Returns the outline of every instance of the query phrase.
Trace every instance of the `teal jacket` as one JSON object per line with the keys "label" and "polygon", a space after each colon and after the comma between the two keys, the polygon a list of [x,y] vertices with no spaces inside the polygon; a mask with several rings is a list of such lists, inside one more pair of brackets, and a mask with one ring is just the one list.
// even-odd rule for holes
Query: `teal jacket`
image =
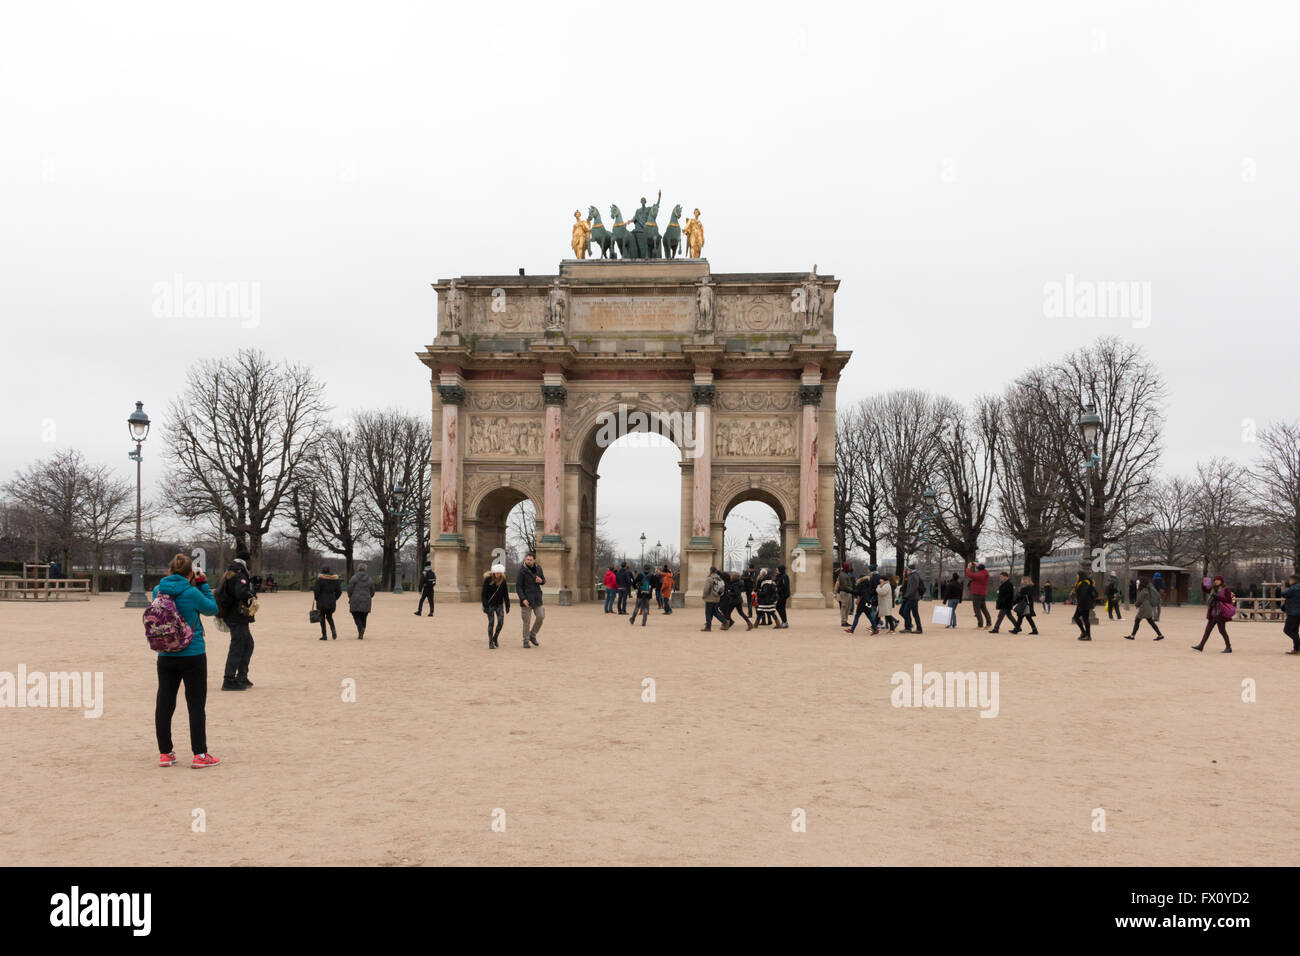
{"label": "teal jacket", "polygon": [[155,599],[161,593],[171,596],[186,623],[194,630],[194,636],[190,645],[178,652],[159,652],[159,656],[179,657],[184,656],[196,656],[205,654],[204,634],[200,615],[214,616],[217,612],[216,602],[206,582],[196,588],[186,577],[173,574],[163,578],[153,592]]}

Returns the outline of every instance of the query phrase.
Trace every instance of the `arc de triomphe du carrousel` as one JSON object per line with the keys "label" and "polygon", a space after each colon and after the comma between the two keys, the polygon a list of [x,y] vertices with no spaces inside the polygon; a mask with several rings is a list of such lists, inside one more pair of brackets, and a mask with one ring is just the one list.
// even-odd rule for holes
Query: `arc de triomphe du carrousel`
{"label": "arc de triomphe du carrousel", "polygon": [[832,604],[835,394],[838,379],[851,353],[837,350],[834,329],[835,278],[811,273],[712,273],[707,258],[564,259],[556,276],[467,276],[436,282],[438,335],[418,357],[431,370],[433,431],[431,495],[432,558],[441,595],[473,601],[496,548],[505,547],[506,516],[519,501],[531,499],[539,519],[537,550],[551,603],[592,600],[603,569],[595,568],[598,464],[605,446],[627,432],[655,431],[671,439],[680,450],[681,590],[688,605],[697,604],[709,567],[722,564],[724,522],[731,509],[748,499],[767,503],[778,515],[794,607],[824,607]]}

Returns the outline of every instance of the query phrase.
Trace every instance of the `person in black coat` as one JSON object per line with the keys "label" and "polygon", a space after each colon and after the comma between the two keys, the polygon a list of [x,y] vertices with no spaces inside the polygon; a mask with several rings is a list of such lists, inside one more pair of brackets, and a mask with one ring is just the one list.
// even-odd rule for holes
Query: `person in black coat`
{"label": "person in black coat", "polygon": [[489,649],[499,648],[498,640],[504,621],[504,616],[509,613],[510,607],[509,591],[505,576],[505,566],[497,563],[485,574],[481,595],[481,601],[484,612],[488,619],[487,623],[489,642]]}
{"label": "person in black coat", "polygon": [[1079,627],[1080,633],[1078,640],[1083,641],[1091,641],[1090,626],[1090,618],[1098,596],[1097,589],[1085,571],[1078,571],[1078,577],[1074,589],[1074,597],[1076,605],[1076,610],[1071,621]]}
{"label": "person in black coat", "polygon": [[635,597],[635,603],[629,619],[629,624],[633,624],[638,614],[642,615],[642,626],[646,625],[648,617],[650,601],[658,587],[658,578],[654,573],[651,565],[646,564],[641,572],[636,575],[632,582],[631,590]]}
{"label": "person in black coat", "polygon": [[994,625],[987,633],[999,633],[1000,625],[1004,619],[1010,619],[1014,613],[1013,609],[1015,604],[1015,587],[1011,580],[1008,572],[1002,571],[999,576],[1000,581],[997,592],[995,608],[998,612],[998,616]]}
{"label": "person in black coat", "polygon": [[545,612],[543,607],[541,586],[545,583],[545,576],[540,564],[536,562],[535,552],[528,552],[517,573],[516,586],[516,596],[520,604],[523,641],[523,647],[540,646],[535,636],[544,622]]}
{"label": "person in black coat", "polygon": [[633,576],[626,562],[622,562],[617,573],[617,613],[626,615],[629,594],[633,581]]}
{"label": "person in black coat", "polygon": [[1034,607],[1035,601],[1035,590],[1032,578],[1026,575],[1021,578],[1021,586],[1017,595],[1014,610],[1016,614],[1016,623],[1010,633],[1017,634],[1021,632],[1024,620],[1028,619],[1031,629],[1031,633],[1035,635],[1039,633],[1036,627]]}
{"label": "person in black coat", "polygon": [[790,581],[784,565],[778,565],[775,581],[777,591],[776,606],[776,612],[781,622],[775,626],[783,629],[789,627],[786,612],[786,604],[791,594]]}
{"label": "person in black coat", "polygon": [[419,580],[420,597],[418,607],[415,616],[421,616],[426,598],[430,608],[428,616],[432,617],[434,613],[434,591],[436,584],[436,574],[432,568],[431,564],[426,562]]}
{"label": "person in black coat", "polygon": [[316,608],[320,615],[321,641],[327,640],[326,627],[327,622],[333,639],[338,639],[333,617],[342,589],[338,575],[331,573],[329,566],[324,566],[319,573],[313,587]]}
{"label": "person in black coat", "polygon": [[251,558],[248,551],[241,550],[223,576],[214,595],[218,606],[218,616],[228,627],[231,637],[221,690],[240,691],[254,686],[248,676],[248,669],[254,647],[251,625],[253,621],[252,607],[256,597],[247,565]]}
{"label": "person in black coat", "polygon": [[747,630],[753,629],[755,625],[748,610],[747,603],[747,597],[740,574],[735,571],[725,576],[724,592],[720,602],[719,610],[726,619],[728,626],[734,623],[731,615],[733,611],[738,612],[746,622]]}

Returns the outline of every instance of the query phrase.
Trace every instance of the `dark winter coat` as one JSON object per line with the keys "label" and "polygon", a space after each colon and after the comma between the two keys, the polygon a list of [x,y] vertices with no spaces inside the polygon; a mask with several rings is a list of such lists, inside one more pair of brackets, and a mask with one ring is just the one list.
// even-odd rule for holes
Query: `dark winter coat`
{"label": "dark winter coat", "polygon": [[318,575],[314,585],[313,592],[317,607],[322,612],[331,613],[335,611],[342,590],[338,574],[323,573]]}
{"label": "dark winter coat", "polygon": [[775,579],[778,600],[784,600],[789,598],[790,594],[790,580],[788,575],[784,572],[778,572]]}
{"label": "dark winter coat", "polygon": [[255,595],[252,585],[252,580],[244,563],[237,559],[223,575],[214,596],[219,610],[217,615],[220,619],[229,623],[246,621],[250,620],[247,609],[254,599]]}
{"label": "dark winter coat", "polygon": [[491,572],[484,574],[484,580],[481,595],[481,601],[484,612],[488,611],[490,607],[504,606],[505,612],[509,613],[510,603],[508,582],[504,575],[499,583],[493,582]]}
{"label": "dark winter coat", "polygon": [[431,594],[436,586],[436,575],[432,568],[431,567],[423,569],[419,582],[419,586],[421,594]]}
{"label": "dark winter coat", "polygon": [[1286,615],[1300,615],[1300,582],[1298,582],[1280,592],[1283,599],[1283,610]]}
{"label": "dark winter coat", "polygon": [[347,586],[349,601],[349,610],[353,613],[370,613],[372,606],[372,598],[376,589],[373,581],[369,576],[367,571],[357,571],[349,581]]}
{"label": "dark winter coat", "polygon": [[1015,587],[1012,581],[1009,579],[1000,583],[998,588],[996,600],[995,609],[1001,611],[1012,611],[1015,601]]}
{"label": "dark winter coat", "polygon": [[1032,584],[1021,586],[1016,597],[1016,605],[1014,609],[1017,613],[1023,614],[1029,618],[1034,617],[1035,588]]}
{"label": "dark winter coat", "polygon": [[525,564],[521,564],[517,572],[516,585],[516,597],[521,603],[527,601],[529,607],[537,607],[542,605],[543,601],[541,585],[545,583],[545,576],[540,563],[535,563],[531,569]]}

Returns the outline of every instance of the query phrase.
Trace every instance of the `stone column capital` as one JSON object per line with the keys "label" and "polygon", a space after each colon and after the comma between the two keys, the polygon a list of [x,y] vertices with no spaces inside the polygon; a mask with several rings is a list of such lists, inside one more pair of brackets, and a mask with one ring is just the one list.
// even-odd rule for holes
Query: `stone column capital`
{"label": "stone column capital", "polygon": [[441,400],[444,405],[454,405],[458,406],[464,403],[466,394],[465,389],[459,385],[439,385],[438,390]]}
{"label": "stone column capital", "polygon": [[542,385],[542,393],[544,404],[548,406],[561,406],[565,404],[567,397],[567,389],[562,385],[548,385]]}
{"label": "stone column capital", "polygon": [[692,401],[693,405],[697,405],[714,406],[716,395],[716,387],[711,384],[696,384],[692,386]]}
{"label": "stone column capital", "polygon": [[823,390],[823,386],[819,384],[815,385],[805,385],[800,386],[799,393],[799,397],[801,405],[809,405],[820,406],[822,400]]}

